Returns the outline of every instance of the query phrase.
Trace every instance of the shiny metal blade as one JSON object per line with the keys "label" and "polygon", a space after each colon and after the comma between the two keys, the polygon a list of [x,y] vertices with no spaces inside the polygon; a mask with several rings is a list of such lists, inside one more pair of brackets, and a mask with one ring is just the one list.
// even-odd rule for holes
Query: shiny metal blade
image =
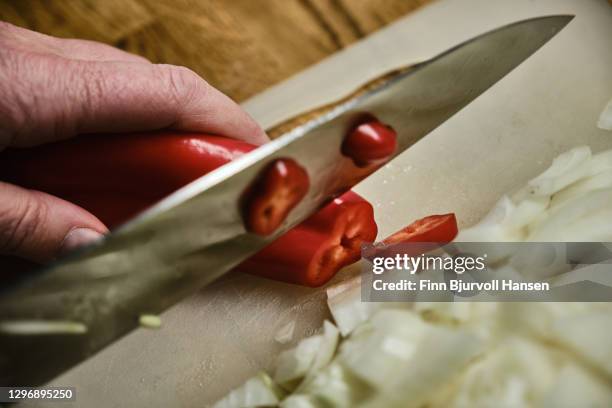
{"label": "shiny metal blade", "polygon": [[[336,192],[338,174],[347,159],[341,156],[340,147],[345,133],[359,114],[368,113],[393,126],[399,133],[399,153],[415,143],[498,81],[542,46],[571,20],[572,16],[551,16],[522,21],[495,30],[468,41],[430,60],[373,83],[365,90],[343,100],[305,124],[293,129],[280,138],[186,186],[97,245],[92,246],[0,293],[0,384],[31,386],[42,383],[89,356],[136,327],[140,315],[160,312],[218,277],[314,212]],[[240,195],[264,165],[279,157],[293,157],[308,170],[312,187],[306,198],[291,213],[285,223],[274,236],[263,238],[245,232],[237,203]],[[57,333],[42,335],[27,324],[36,323]],[[76,326],[56,325],[58,321],[78,322]]]}

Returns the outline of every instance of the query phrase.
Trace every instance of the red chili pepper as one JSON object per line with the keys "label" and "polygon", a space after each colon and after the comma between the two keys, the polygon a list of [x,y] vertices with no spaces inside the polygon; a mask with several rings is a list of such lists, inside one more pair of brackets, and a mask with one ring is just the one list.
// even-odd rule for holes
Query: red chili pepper
{"label": "red chili pepper", "polygon": [[187,133],[158,132],[157,133],[113,135],[89,135],[28,149],[11,149],[0,153],[0,179],[29,188],[46,192],[70,201],[86,209],[95,215],[110,228],[116,227],[189,182],[256,148],[248,143],[222,137]]}
{"label": "red chili pepper", "polygon": [[259,235],[269,235],[279,227],[293,208],[301,201],[308,191],[309,185],[309,178],[305,169],[292,159],[278,159],[268,165],[256,179],[254,183],[248,190],[242,200],[242,207],[243,217],[247,230]]}
{"label": "red chili pepper", "polygon": [[372,207],[368,202],[355,193],[349,191],[333,201],[318,212],[273,242],[261,251],[238,266],[236,270],[272,279],[314,287],[322,285],[331,279],[341,268],[357,261],[361,255],[361,244],[371,242],[376,238],[377,230]]}
{"label": "red chili pepper", "polygon": [[451,213],[440,215],[432,215],[418,220],[381,241],[385,244],[393,244],[407,242],[436,243],[449,243],[458,235],[458,229],[455,214]]}
{"label": "red chili pepper", "polygon": [[[0,153],[0,178],[30,188],[47,192],[71,201],[90,211],[110,227],[123,223],[131,217],[182,186],[251,150],[257,148],[247,143],[216,136],[160,132],[151,134],[143,134],[86,136],[25,150],[13,149]],[[348,192],[328,205],[240,266],[240,270],[289,282],[312,286],[322,285],[343,267],[359,259],[361,243],[373,241],[377,232],[372,206],[356,194]],[[273,187],[269,196],[257,190],[247,191],[246,200],[252,229],[264,232],[279,221],[258,223],[257,214],[265,214],[268,202],[280,197],[280,203],[286,203],[284,213],[288,212],[307,189],[308,181],[305,171],[292,160],[280,160],[270,165],[256,180],[254,186]],[[282,222],[283,218],[282,214],[274,219]],[[289,175],[296,175],[294,180],[288,179]]]}
{"label": "red chili pepper", "polygon": [[342,153],[352,159],[357,166],[364,167],[381,161],[385,161],[391,157],[397,148],[397,135],[394,129],[376,120],[370,120],[356,126],[347,136],[344,141],[342,147]]}

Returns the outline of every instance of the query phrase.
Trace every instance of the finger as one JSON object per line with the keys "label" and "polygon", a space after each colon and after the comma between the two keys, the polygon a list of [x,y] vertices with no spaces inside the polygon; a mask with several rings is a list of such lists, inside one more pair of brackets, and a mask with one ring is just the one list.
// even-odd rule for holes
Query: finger
{"label": "finger", "polygon": [[87,61],[121,61],[130,62],[151,63],[148,59],[119,49],[109,45],[93,41],[74,39],[60,39],[49,36],[51,42],[62,56],[73,59],[77,59]]}
{"label": "finger", "polygon": [[[32,74],[28,84],[33,91],[19,93],[21,99],[26,95],[32,95],[32,101],[22,101],[14,105],[23,109],[19,116],[25,118],[18,127],[20,134],[13,138],[13,146],[27,146],[84,133],[140,131],[169,128],[220,135],[243,140],[256,144],[265,143],[268,139],[264,132],[251,117],[229,98],[212,87],[190,69],[176,66],[119,62],[93,62],[69,61],[60,64],[37,67],[46,73]],[[35,89],[45,89],[45,92],[36,93]],[[53,81],[45,80],[50,75],[54,77]]]}
{"label": "finger", "polygon": [[63,39],[50,36],[18,27],[7,23],[0,22],[0,39],[10,42],[6,44],[30,52],[47,53],[52,54],[66,58],[89,61],[117,61],[151,63],[146,58],[133,54],[124,51],[106,44],[93,41],[74,39]]}
{"label": "finger", "polygon": [[0,254],[14,255],[27,259],[40,262],[49,261],[77,247],[94,241],[102,237],[108,230],[97,218],[80,207],[58,198],[44,193],[25,189],[6,183],[0,182]]}

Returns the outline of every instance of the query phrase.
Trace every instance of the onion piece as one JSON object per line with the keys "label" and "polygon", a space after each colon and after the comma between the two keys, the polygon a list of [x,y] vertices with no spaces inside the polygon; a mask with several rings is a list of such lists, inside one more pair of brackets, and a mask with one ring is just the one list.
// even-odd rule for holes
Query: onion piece
{"label": "onion piece", "polygon": [[[395,375],[382,384],[377,395],[360,406],[365,408],[392,407],[418,407],[427,406],[429,401],[433,401],[445,390],[458,380],[466,368],[480,355],[486,350],[485,344],[475,335],[464,329],[453,329],[431,325],[418,342],[408,361],[397,359],[391,363],[395,370]],[[379,367],[373,364],[370,369],[374,370]],[[375,355],[370,357],[375,360]]]}
{"label": "onion piece", "polygon": [[331,323],[325,320],[322,334],[304,339],[293,349],[285,351],[278,358],[274,379],[286,388],[294,388],[300,380],[305,378],[304,383],[307,383],[319,371],[329,364],[334,356],[338,342],[339,336],[339,330]]}
{"label": "onion piece", "polygon": [[533,197],[523,200],[515,206],[514,210],[510,212],[502,222],[502,227],[506,228],[510,231],[517,237],[522,237],[522,240],[527,235],[529,225],[544,217],[550,202],[550,198],[547,196],[541,196],[539,197]]}
{"label": "onion piece", "polygon": [[558,352],[552,352],[544,346],[529,340],[510,336],[481,359],[469,367],[456,386],[456,391],[447,403],[448,406],[468,407],[518,407],[539,406],[538,402],[553,383],[557,375],[558,369]]}
{"label": "onion piece", "polygon": [[279,408],[328,408],[316,403],[312,397],[308,395],[294,394],[296,395],[291,395],[285,399],[279,404]]}
{"label": "onion piece", "polygon": [[569,407],[608,407],[612,406],[612,389],[608,384],[596,375],[588,371],[584,367],[574,364],[568,364],[562,368],[554,384],[546,392],[542,399],[541,407],[546,408]]}
{"label": "onion piece", "polygon": [[515,232],[505,226],[509,217],[514,213],[516,206],[508,196],[503,196],[485,217],[478,223],[472,227],[461,230],[455,240],[455,242],[513,242],[523,238]]}
{"label": "onion piece", "polygon": [[351,408],[372,395],[374,391],[365,383],[352,375],[338,362],[334,362],[320,371],[306,384],[298,390],[300,396],[309,396],[310,400],[315,400],[324,407],[347,408]]}
{"label": "onion piece", "polygon": [[590,163],[588,163],[589,167],[589,175],[595,175],[608,170],[612,169],[612,150],[607,150],[598,153],[592,156]]}
{"label": "onion piece", "polygon": [[329,364],[334,356],[338,344],[339,332],[335,325],[326,320],[323,327],[324,327],[319,348],[306,376],[308,378],[313,376],[320,370]]}
{"label": "onion piece", "polygon": [[559,342],[570,349],[578,355],[584,358],[588,363],[598,367],[612,378],[612,313],[608,311],[596,313],[592,312],[558,319],[554,324],[552,330],[553,337]]}
{"label": "onion piece", "polygon": [[341,334],[345,337],[349,334],[360,324],[368,319],[375,311],[381,307],[381,303],[361,302],[361,276],[356,276],[353,278],[332,286],[327,289],[327,303],[336,324]]}
{"label": "onion piece", "polygon": [[261,372],[247,381],[241,386],[233,390],[222,399],[216,402],[212,408],[250,408],[274,406],[278,404],[283,395],[282,390],[276,386],[270,377],[266,374]]}
{"label": "onion piece", "polygon": [[152,329],[156,329],[161,327],[161,318],[157,315],[148,314],[144,314],[139,316],[139,323],[141,327]]}
{"label": "onion piece", "polygon": [[47,335],[66,334],[68,335],[83,334],[87,332],[87,326],[80,322],[71,321],[35,320],[9,320],[0,322],[0,333],[12,335]]}
{"label": "onion piece", "polygon": [[345,367],[358,377],[377,389],[383,388],[398,378],[399,373],[405,370],[405,365],[409,364],[417,350],[419,343],[429,329],[428,325],[424,322],[413,312],[402,310],[389,310],[383,309],[374,314],[369,321],[342,344],[340,349],[339,360]]}
{"label": "onion piece", "polygon": [[612,205],[612,188],[608,189],[592,191],[574,199],[559,208],[551,210],[547,218],[531,227],[532,233],[527,237],[527,241],[544,242],[612,242]]}
{"label": "onion piece", "polygon": [[587,146],[581,146],[570,150],[556,157],[550,167],[540,175],[528,182],[528,184],[532,189],[533,195],[551,195],[559,191],[584,176],[584,169],[581,171],[577,171],[583,163],[587,162],[592,156],[591,148]]}
{"label": "onion piece", "polygon": [[415,311],[419,312],[424,320],[432,323],[447,324],[452,325],[465,323],[470,320],[472,304],[468,302],[426,302],[415,302],[414,307]]}
{"label": "onion piece", "polygon": [[292,320],[280,328],[275,335],[274,340],[281,344],[285,344],[290,342],[293,338],[295,327],[295,320]]}
{"label": "onion piece", "polygon": [[551,208],[557,208],[576,198],[578,198],[592,191],[609,188],[612,188],[612,170],[608,170],[595,175],[592,177],[584,179],[555,194],[552,198],[550,205]]}
{"label": "onion piece", "polygon": [[285,387],[291,388],[292,383],[305,377],[311,367],[317,356],[318,351],[323,341],[323,335],[317,335],[303,339],[295,348],[282,352],[278,358],[273,379],[278,383]]}
{"label": "onion piece", "polygon": [[601,113],[599,117],[597,125],[600,129],[607,130],[612,130],[612,99],[611,99]]}

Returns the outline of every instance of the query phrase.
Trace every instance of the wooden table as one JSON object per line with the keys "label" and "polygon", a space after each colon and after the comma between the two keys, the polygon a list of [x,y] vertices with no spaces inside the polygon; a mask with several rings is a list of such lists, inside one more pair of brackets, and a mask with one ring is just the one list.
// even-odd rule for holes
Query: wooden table
{"label": "wooden table", "polygon": [[155,62],[188,66],[231,97],[241,101],[284,79],[432,0],[66,0],[0,0],[0,19],[24,27],[59,37],[76,37],[104,42],[146,57]]}

